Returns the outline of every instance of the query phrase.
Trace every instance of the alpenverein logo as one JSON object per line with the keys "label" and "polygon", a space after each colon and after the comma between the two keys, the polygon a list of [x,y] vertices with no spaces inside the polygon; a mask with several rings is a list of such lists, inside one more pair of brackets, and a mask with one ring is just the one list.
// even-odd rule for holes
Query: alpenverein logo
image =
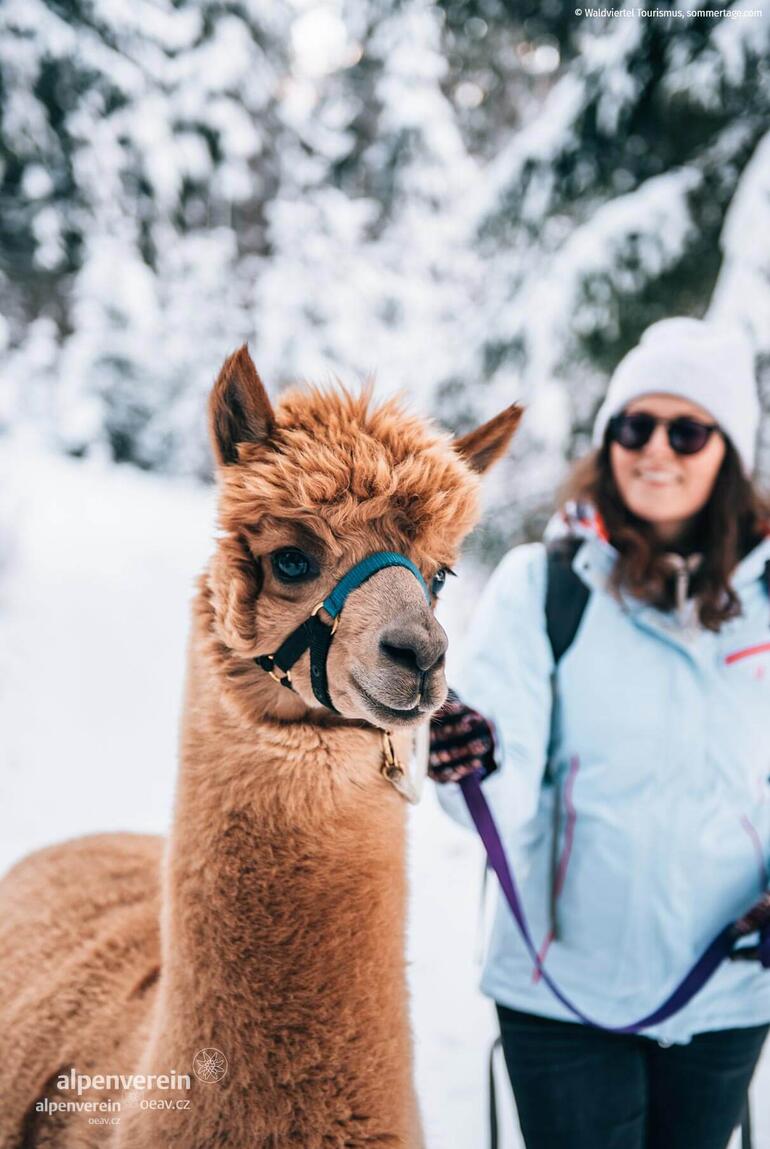
{"label": "alpenverein logo", "polygon": [[198,1051],[193,1058],[193,1071],[197,1079],[205,1083],[216,1083],[221,1081],[228,1072],[228,1062],[226,1057],[219,1049],[208,1047]]}

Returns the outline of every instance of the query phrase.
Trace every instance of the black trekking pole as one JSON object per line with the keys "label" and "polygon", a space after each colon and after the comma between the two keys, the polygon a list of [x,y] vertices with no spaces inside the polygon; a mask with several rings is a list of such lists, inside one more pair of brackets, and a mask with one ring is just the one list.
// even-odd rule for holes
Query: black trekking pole
{"label": "black trekking pole", "polygon": [[751,1111],[748,1097],[741,1125],[741,1149],[753,1149]]}
{"label": "black trekking pole", "polygon": [[[488,1068],[488,1092],[489,1114],[489,1149],[498,1149],[499,1139],[499,1130],[497,1108],[496,1088],[494,1072],[494,1059],[496,1051],[502,1046],[501,1038],[497,1037],[493,1042],[490,1049]],[[742,1149],[746,1149],[745,1145]]]}

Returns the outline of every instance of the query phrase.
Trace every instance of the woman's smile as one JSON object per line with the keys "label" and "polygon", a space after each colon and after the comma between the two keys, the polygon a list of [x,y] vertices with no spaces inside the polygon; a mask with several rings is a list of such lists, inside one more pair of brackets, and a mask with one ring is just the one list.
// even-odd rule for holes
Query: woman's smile
{"label": "woman's smile", "polygon": [[634,471],[634,476],[637,480],[655,487],[663,487],[672,486],[676,484],[681,484],[683,480],[681,474],[669,469],[646,467],[639,467]]}

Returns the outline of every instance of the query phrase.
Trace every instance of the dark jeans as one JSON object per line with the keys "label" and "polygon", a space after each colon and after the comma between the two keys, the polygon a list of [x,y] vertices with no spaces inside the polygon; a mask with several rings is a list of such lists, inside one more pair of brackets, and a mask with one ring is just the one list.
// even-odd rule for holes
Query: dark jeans
{"label": "dark jeans", "polygon": [[549,1020],[497,1006],[502,1042],[526,1149],[725,1149],[744,1112],[748,1088],[769,1027],[765,1025],[703,1033],[694,1037],[690,1044],[665,1047],[648,1038],[603,1033],[580,1024]]}

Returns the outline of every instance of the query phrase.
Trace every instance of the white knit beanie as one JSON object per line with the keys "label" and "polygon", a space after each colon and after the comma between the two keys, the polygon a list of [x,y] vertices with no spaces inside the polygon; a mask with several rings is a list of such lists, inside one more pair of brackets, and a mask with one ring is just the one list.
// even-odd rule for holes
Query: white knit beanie
{"label": "white knit beanie", "polygon": [[611,379],[606,397],[596,417],[593,435],[594,446],[601,445],[610,419],[621,411],[633,400],[645,394],[660,393],[675,395],[694,402],[708,411],[731,441],[741,459],[745,472],[750,475],[754,467],[760,408],[754,371],[754,356],[750,343],[738,329],[722,327],[708,321],[691,318],[669,318],[653,324],[643,333],[640,343],[621,360]]}

